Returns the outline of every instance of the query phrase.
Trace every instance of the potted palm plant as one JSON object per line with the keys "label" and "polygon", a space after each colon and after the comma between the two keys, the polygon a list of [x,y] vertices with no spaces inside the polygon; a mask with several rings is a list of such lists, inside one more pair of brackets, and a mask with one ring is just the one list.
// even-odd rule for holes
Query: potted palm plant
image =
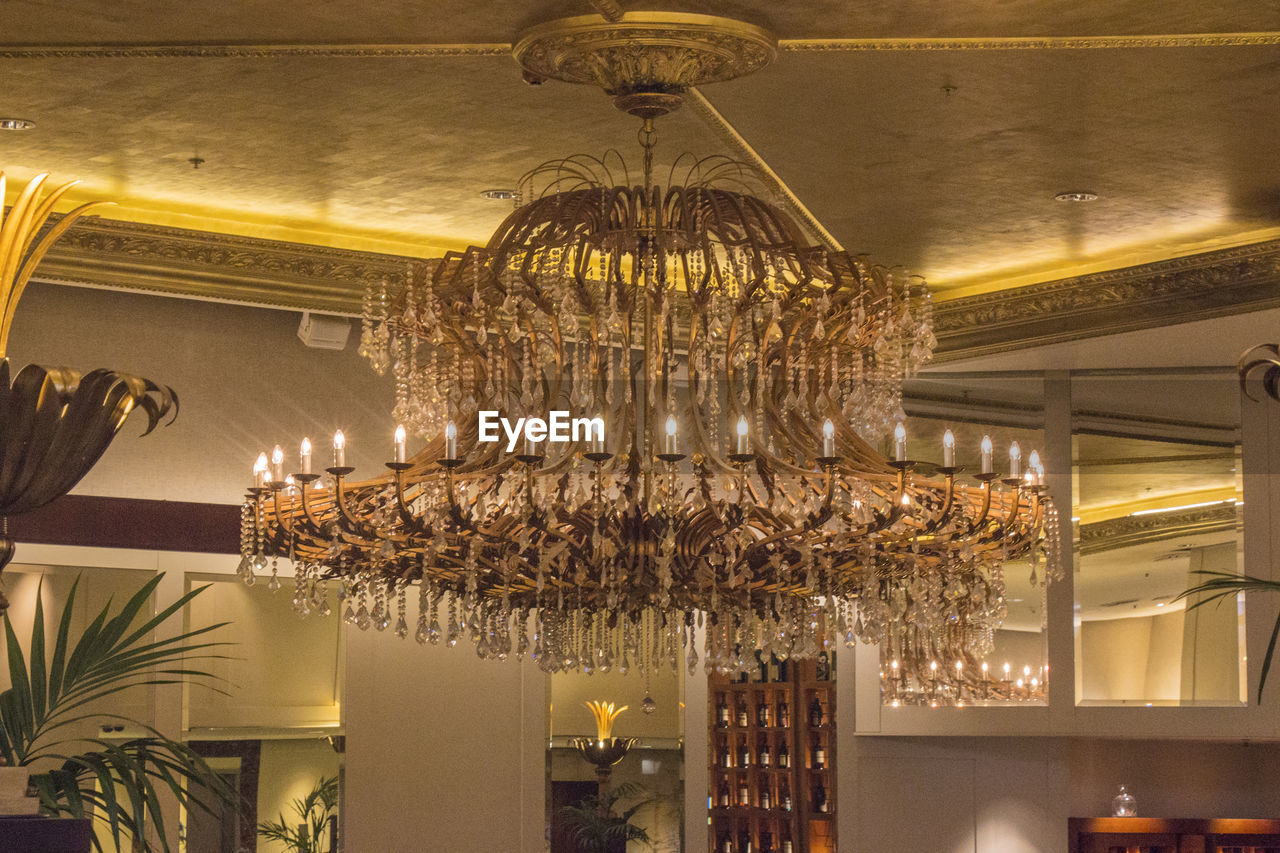
{"label": "potted palm plant", "polygon": [[[49,653],[43,607],[37,591],[29,650],[25,656],[7,612],[3,619],[11,688],[0,694],[0,759],[13,771],[28,777],[38,796],[38,811],[43,818],[72,818],[68,820],[9,820],[0,837],[24,851],[55,850],[62,853],[103,849],[92,824],[107,831],[118,849],[127,835],[135,853],[170,852],[160,797],[167,791],[186,807],[209,809],[208,796],[235,805],[234,791],[189,746],[167,737],[143,723],[99,710],[101,700],[134,689],[187,681],[210,682],[213,676],[192,666],[192,661],[216,656],[220,643],[201,638],[226,623],[202,627],[157,640],[155,631],[207,587],[197,588],[148,618],[143,612],[162,576],[147,581],[115,614],[110,601],[73,637],[72,619],[79,581],[73,583],[59,617]],[[148,735],[118,742],[79,736],[85,725],[105,723],[143,729]],[[147,839],[149,828],[159,840]]]}
{"label": "potted palm plant", "polygon": [[630,821],[638,811],[656,800],[651,797],[644,797],[620,813],[615,813],[614,806],[621,800],[645,795],[643,788],[632,783],[585,798],[577,804],[563,807],[561,813],[568,834],[577,845],[580,853],[623,853],[632,840],[647,845],[652,843],[647,830]]}
{"label": "potted palm plant", "polygon": [[279,815],[277,821],[260,823],[257,830],[260,838],[283,843],[291,853],[328,853],[333,849],[329,839],[333,819],[336,815],[338,802],[338,777],[326,777],[319,780],[305,797],[292,801],[294,817],[292,822],[287,821],[283,814]]}

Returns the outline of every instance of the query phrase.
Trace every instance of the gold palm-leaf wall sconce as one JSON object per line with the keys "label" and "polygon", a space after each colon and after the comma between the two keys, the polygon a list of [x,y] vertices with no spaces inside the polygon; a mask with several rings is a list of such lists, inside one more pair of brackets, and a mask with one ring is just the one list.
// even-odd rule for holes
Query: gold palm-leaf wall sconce
{"label": "gold palm-leaf wall sconce", "polygon": [[[68,492],[89,472],[134,410],[144,411],[147,420],[146,435],[169,413],[176,415],[179,400],[173,390],[142,378],[107,369],[97,369],[84,374],[72,369],[26,365],[12,379],[6,349],[17,304],[35,269],[54,243],[82,216],[108,202],[96,201],[82,204],[49,224],[55,205],[77,182],[62,184],[41,198],[47,174],[32,178],[7,210],[0,209],[0,305],[4,306],[0,327],[0,517],[5,518],[0,534],[0,573],[14,555],[15,542],[8,536],[7,517],[40,508]],[[0,172],[0,202],[5,196],[5,176]],[[0,613],[9,605],[0,589]]]}

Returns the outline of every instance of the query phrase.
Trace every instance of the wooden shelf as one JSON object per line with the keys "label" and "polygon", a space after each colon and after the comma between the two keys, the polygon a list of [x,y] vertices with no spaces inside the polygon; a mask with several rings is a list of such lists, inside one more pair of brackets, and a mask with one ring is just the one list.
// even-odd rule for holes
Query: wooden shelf
{"label": "wooden shelf", "polygon": [[[711,853],[824,853],[834,850],[835,760],[834,683],[818,680],[815,661],[791,661],[786,666],[786,680],[733,682],[722,676],[709,676]],[[821,812],[815,799],[820,785],[830,811]],[[781,668],[772,662],[765,670],[776,680]],[[815,698],[821,711],[821,720],[810,713]],[[822,768],[813,767],[817,750],[822,749]],[[790,796],[791,810],[781,807],[784,796]],[[763,750],[770,756],[767,765],[759,761]],[[790,764],[780,766],[784,748]],[[726,790],[730,806],[719,805]],[[749,805],[740,805],[744,787]],[[826,669],[834,674],[833,658]]]}
{"label": "wooden shelf", "polygon": [[1280,821],[1245,819],[1164,819],[1135,817],[1131,818],[1069,818],[1069,853],[1111,853],[1115,851],[1141,850],[1145,853],[1275,853],[1280,850]]}

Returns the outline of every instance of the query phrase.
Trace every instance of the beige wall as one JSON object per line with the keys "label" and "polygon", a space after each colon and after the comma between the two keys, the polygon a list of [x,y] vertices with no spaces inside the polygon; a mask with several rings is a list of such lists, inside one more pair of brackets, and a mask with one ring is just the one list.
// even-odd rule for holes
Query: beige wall
{"label": "beige wall", "polygon": [[534,853],[543,849],[546,804],[547,678],[531,661],[479,662],[469,645],[451,649],[398,640],[388,632],[349,630],[347,640],[347,686],[343,711],[347,737],[344,821],[347,853],[459,853],[463,851],[501,851],[505,853]]}
{"label": "beige wall", "polygon": [[1118,784],[1127,784],[1137,800],[1139,815],[1158,817],[1274,817],[1280,813],[1280,788],[1274,784],[1274,768],[1280,761],[1280,744],[1249,745],[1196,742],[1036,738],[882,738],[857,738],[854,755],[841,754],[840,761],[852,760],[856,786],[839,792],[838,814],[841,849],[864,853],[1064,853],[1067,846],[1067,818],[1106,816]]}
{"label": "beige wall", "polygon": [[1179,700],[1183,657],[1183,611],[1179,610],[1161,616],[1089,621],[1082,622],[1079,629],[1082,678],[1080,700],[1087,702],[1171,702]]}
{"label": "beige wall", "polygon": [[[1239,654],[1239,617],[1236,602],[1227,600],[1188,611],[1185,618],[1184,649],[1181,671],[1182,688],[1181,695],[1184,700],[1227,703],[1241,700]],[[1213,546],[1193,549],[1190,558],[1188,587],[1203,579],[1193,572],[1202,571],[1237,572],[1237,548],[1234,541]]]}
{"label": "beige wall", "polygon": [[232,727],[286,727],[336,725],[339,721],[338,644],[340,620],[336,612],[328,617],[298,615],[292,610],[293,582],[288,576],[274,593],[261,581],[249,588],[237,578],[220,578],[191,603],[190,625],[231,623],[211,636],[231,644],[225,658],[206,662],[209,669],[225,679],[226,694],[208,694],[188,704],[188,727],[192,729]]}

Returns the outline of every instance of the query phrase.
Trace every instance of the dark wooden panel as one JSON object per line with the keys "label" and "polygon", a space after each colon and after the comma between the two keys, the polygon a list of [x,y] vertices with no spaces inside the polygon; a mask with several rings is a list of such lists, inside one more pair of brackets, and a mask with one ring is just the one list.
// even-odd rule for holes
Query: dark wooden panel
{"label": "dark wooden panel", "polygon": [[8,519],[9,535],[17,542],[48,544],[233,554],[239,551],[239,507],[230,505],[68,495],[38,510]]}

